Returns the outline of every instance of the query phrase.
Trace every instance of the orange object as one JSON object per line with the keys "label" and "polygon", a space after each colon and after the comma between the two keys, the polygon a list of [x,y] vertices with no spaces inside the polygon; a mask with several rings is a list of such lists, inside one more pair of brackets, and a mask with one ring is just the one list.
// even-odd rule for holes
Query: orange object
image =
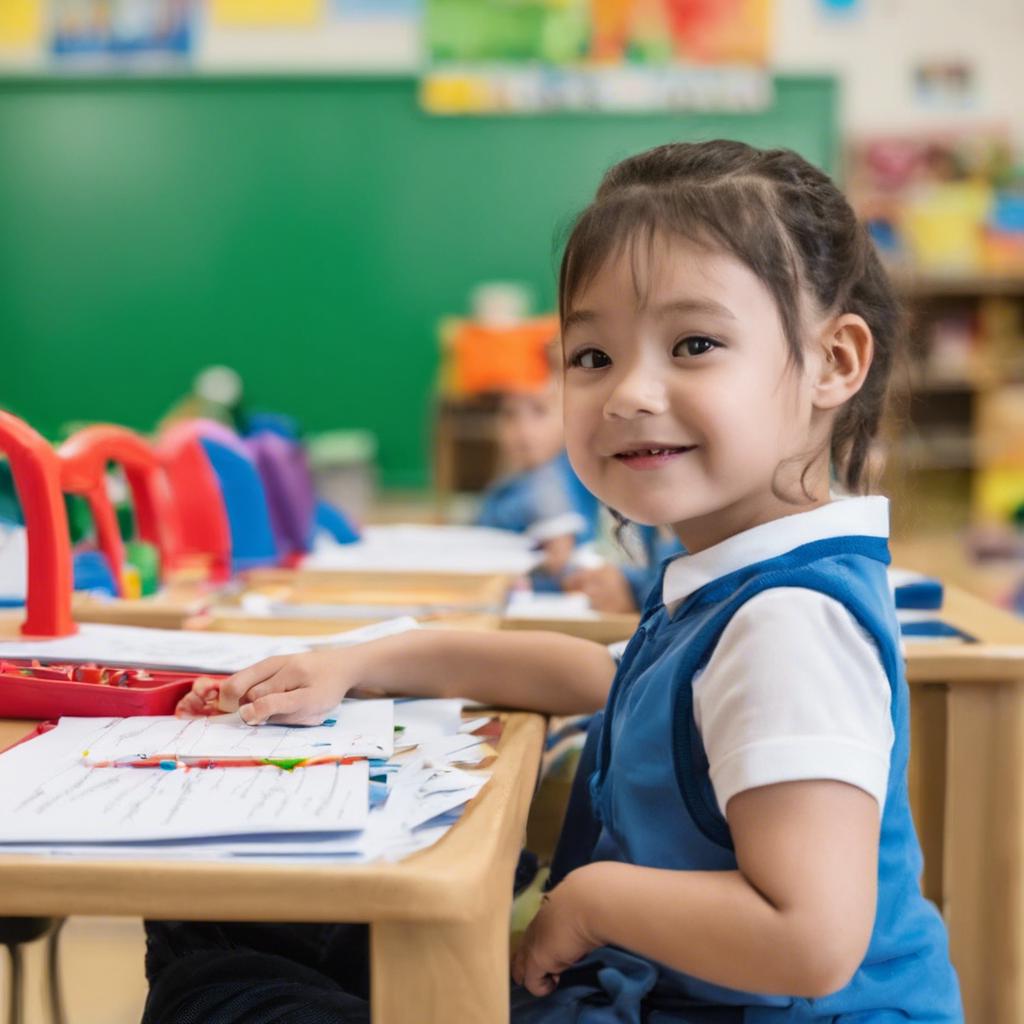
{"label": "orange object", "polygon": [[106,466],[111,461],[121,464],[131,491],[139,538],[158,548],[163,572],[175,568],[181,556],[180,530],[177,523],[177,514],[168,485],[155,451],[144,438],[127,428],[111,425],[95,425],[79,431],[58,448],[58,456],[61,462],[61,486],[64,491],[81,495],[86,499],[95,525],[99,547],[106,557],[121,596],[125,596],[125,556],[115,511],[106,490]]}
{"label": "orange object", "polygon": [[557,316],[548,316],[524,321],[509,327],[486,326],[470,321],[462,321],[456,328],[452,337],[453,383],[455,391],[460,394],[479,394],[488,392],[529,391],[543,390],[552,376],[551,363],[547,348],[558,336],[559,325]]}

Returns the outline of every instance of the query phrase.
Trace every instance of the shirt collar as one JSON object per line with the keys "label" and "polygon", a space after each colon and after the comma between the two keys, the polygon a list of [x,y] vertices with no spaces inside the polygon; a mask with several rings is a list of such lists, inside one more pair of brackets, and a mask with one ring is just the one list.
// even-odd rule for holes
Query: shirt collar
{"label": "shirt collar", "polygon": [[662,597],[665,606],[674,606],[708,583],[753,564],[780,556],[806,543],[845,536],[889,537],[889,500],[884,496],[840,497],[812,510],[783,517],[739,533],[709,548],[691,555],[683,554],[668,564],[664,575]]}

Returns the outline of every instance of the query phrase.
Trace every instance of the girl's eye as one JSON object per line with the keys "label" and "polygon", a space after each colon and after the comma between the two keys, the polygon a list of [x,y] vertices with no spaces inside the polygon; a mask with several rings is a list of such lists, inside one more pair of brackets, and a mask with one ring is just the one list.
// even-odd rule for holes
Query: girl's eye
{"label": "girl's eye", "polygon": [[714,348],[720,347],[719,343],[709,337],[701,336],[692,336],[680,340],[674,345],[673,356],[688,356],[692,357],[702,355]]}
{"label": "girl's eye", "polygon": [[597,369],[610,365],[611,361],[609,357],[603,352],[595,348],[585,348],[574,354],[570,360],[570,366],[588,369]]}

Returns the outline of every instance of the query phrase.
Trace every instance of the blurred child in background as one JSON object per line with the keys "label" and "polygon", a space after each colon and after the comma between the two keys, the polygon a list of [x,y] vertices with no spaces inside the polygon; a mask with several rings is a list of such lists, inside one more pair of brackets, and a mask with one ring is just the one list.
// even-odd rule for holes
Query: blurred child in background
{"label": "blurred child in background", "polygon": [[537,591],[583,591],[596,611],[631,612],[641,608],[665,558],[681,553],[679,540],[652,527],[636,527],[634,548],[639,548],[634,565],[597,564],[599,556],[581,557],[581,546],[591,544],[599,534],[601,505],[579,480],[564,449],[560,340],[554,339],[545,348],[550,373],[545,381],[533,386],[518,381],[500,394],[498,410],[499,462],[504,473],[485,490],[476,524],[527,534],[544,553],[544,561],[530,580]]}
{"label": "blurred child in background", "polygon": [[503,474],[486,489],[476,525],[505,529],[528,535],[544,552],[544,560],[534,581],[541,589],[559,589],[558,582],[578,545],[594,540],[599,504],[582,485],[571,468],[564,448],[560,381],[554,372],[536,391],[525,387],[501,393],[498,416],[498,441]]}

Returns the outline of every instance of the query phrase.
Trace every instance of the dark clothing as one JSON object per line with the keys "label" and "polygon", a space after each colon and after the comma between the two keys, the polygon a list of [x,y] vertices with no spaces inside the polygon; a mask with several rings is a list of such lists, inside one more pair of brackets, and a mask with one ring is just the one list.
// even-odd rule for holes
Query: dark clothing
{"label": "dark clothing", "polygon": [[203,922],[147,922],[146,975],[151,987],[141,1024],[369,1024],[368,928],[364,925],[226,923]]}

